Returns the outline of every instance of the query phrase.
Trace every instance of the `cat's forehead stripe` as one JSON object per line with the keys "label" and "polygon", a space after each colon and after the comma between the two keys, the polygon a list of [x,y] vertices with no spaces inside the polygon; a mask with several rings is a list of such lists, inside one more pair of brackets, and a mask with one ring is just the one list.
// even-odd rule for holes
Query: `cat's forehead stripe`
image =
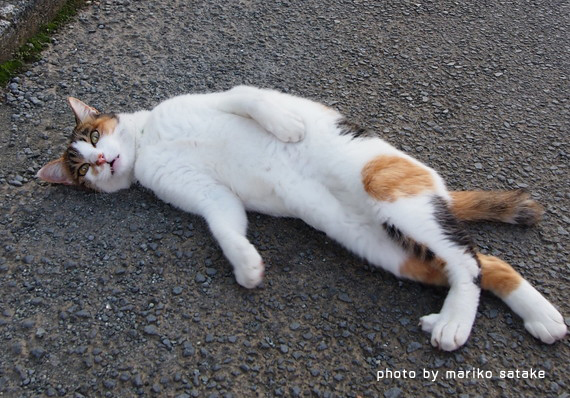
{"label": "cat's forehead stripe", "polygon": [[74,135],[77,139],[81,139],[88,136],[92,131],[97,130],[101,135],[112,133],[116,127],[118,122],[116,115],[112,114],[104,114],[98,116],[95,118],[87,121],[77,126],[74,131]]}
{"label": "cat's forehead stripe", "polygon": [[89,137],[89,134],[93,131],[90,127],[82,125],[80,126],[74,130],[72,138],[72,141],[77,141],[79,140],[88,141]]}
{"label": "cat's forehead stripe", "polygon": [[65,161],[70,173],[74,177],[72,178],[77,178],[78,172],[79,167],[83,164],[84,161],[81,155],[75,147],[69,146],[64,156]]}

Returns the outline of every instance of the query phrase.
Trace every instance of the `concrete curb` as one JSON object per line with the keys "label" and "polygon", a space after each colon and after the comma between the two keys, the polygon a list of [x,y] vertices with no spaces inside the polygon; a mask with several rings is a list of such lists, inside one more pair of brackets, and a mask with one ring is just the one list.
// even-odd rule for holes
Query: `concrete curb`
{"label": "concrete curb", "polygon": [[0,62],[3,62],[11,58],[15,50],[21,46],[26,40],[38,32],[40,26],[52,20],[65,2],[65,0],[0,0]]}

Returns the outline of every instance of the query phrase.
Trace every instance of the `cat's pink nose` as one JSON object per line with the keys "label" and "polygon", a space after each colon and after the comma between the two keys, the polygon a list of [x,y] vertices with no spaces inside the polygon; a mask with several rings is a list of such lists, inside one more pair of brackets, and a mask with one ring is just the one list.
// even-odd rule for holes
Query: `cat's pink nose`
{"label": "cat's pink nose", "polygon": [[101,165],[105,163],[106,163],[106,161],[105,157],[101,152],[98,156],[98,158],[96,162],[96,165],[100,166]]}

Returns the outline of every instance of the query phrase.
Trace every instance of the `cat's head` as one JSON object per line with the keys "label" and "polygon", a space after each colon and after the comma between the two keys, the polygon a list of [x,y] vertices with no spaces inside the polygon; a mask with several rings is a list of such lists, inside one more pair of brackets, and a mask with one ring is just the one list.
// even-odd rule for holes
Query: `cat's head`
{"label": "cat's head", "polygon": [[69,97],[68,102],[75,115],[76,124],[69,144],[61,157],[46,164],[37,174],[40,179],[52,183],[83,186],[89,189],[106,192],[112,192],[129,187],[133,181],[133,171],[135,156],[134,137],[121,125],[120,116],[113,114],[103,114],[77,99]]}

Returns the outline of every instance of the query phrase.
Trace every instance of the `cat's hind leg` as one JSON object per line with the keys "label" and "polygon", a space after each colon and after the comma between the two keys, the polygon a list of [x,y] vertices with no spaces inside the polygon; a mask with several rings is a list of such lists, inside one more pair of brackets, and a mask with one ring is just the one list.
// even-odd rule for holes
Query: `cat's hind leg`
{"label": "cat's hind leg", "polygon": [[217,108],[225,112],[253,119],[265,130],[270,133],[283,142],[290,143],[300,142],[305,137],[305,124],[303,119],[299,114],[292,112],[280,103],[279,98],[285,95],[271,90],[261,89],[249,86],[239,86],[218,95]]}
{"label": "cat's hind leg", "polygon": [[422,318],[424,329],[432,332],[431,344],[448,351],[457,349],[466,342],[475,319],[480,293],[478,279],[480,272],[479,265],[470,241],[458,224],[448,205],[448,194],[440,177],[432,170],[405,155],[395,153],[390,155],[381,155],[369,161],[363,168],[361,173],[363,188],[373,200],[371,205],[376,213],[375,217],[382,222],[387,238],[403,246],[410,239],[427,247],[431,255],[441,258],[445,264],[444,268],[450,288],[448,295],[440,312]]}
{"label": "cat's hind leg", "polygon": [[[567,327],[562,316],[550,302],[544,297],[507,263],[496,257],[478,253],[477,257],[481,265],[481,287],[485,290],[489,290],[504,301],[514,312],[522,318],[526,329],[535,337],[546,343],[550,344],[563,338],[567,332]],[[419,258],[412,250],[408,250],[408,257],[401,263],[399,272],[402,277],[424,283],[444,286],[448,285],[447,276],[444,269],[446,264],[439,258],[435,257],[425,258]],[[432,327],[430,317],[421,322],[424,329],[430,331]]]}
{"label": "cat's hind leg", "polygon": [[504,301],[513,311],[523,319],[525,327],[533,336],[546,343],[550,344],[566,336],[567,329],[562,316],[547,299],[542,296],[538,291],[507,263],[496,257],[477,254],[482,267],[482,285],[483,289],[489,290]]}
{"label": "cat's hind leg", "polygon": [[[401,199],[383,205],[383,213],[389,215],[383,226],[389,238],[403,247],[407,247],[410,241],[418,242],[425,249],[424,257],[442,258],[441,269],[450,288],[440,312],[422,317],[421,322],[423,330],[431,332],[431,344],[447,351],[455,350],[465,343],[468,338],[475,319],[480,293],[479,280],[480,270],[478,260],[468,238],[464,233],[451,213],[445,200],[437,196],[421,195]],[[428,278],[434,278],[434,283],[442,282],[435,270]]]}

